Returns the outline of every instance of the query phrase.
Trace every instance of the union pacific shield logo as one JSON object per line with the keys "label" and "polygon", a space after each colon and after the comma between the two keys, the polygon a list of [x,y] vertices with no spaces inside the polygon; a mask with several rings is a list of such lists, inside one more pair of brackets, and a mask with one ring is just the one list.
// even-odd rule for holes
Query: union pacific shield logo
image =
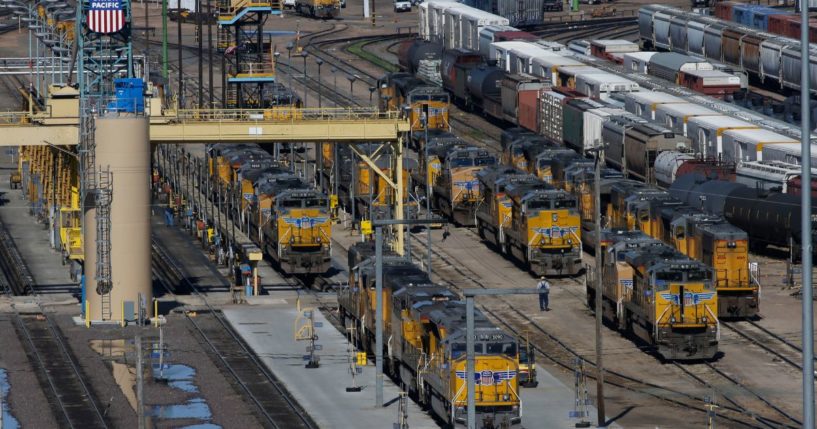
{"label": "union pacific shield logo", "polygon": [[121,0],[91,0],[88,12],[87,23],[90,30],[99,33],[114,33],[119,31],[124,27],[125,21],[125,15],[122,7]]}

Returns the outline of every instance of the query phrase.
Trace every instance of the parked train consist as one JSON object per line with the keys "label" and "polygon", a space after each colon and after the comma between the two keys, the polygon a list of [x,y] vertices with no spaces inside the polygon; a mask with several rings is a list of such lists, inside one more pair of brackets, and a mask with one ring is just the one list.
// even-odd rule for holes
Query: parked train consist
{"label": "parked train consist", "polygon": [[295,4],[294,8],[296,12],[302,15],[322,19],[333,19],[339,17],[340,14],[341,4],[338,0],[295,0]]}
{"label": "parked train consist", "polygon": [[719,318],[742,318],[755,316],[759,310],[759,289],[756,281],[749,276],[749,242],[747,233],[719,216],[708,214],[673,197],[669,192],[651,187],[639,182],[621,181],[610,186],[609,206],[606,210],[609,227],[638,230],[675,248],[686,256],[702,262],[714,269],[712,280],[719,299]]}
{"label": "parked train consist", "polygon": [[[655,348],[658,354],[669,360],[696,360],[713,358],[717,352],[719,338],[718,301],[712,279],[712,270],[703,263],[690,259],[671,247],[642,233],[622,233],[606,232],[604,237],[607,242],[603,256],[602,275],[603,316],[621,331],[630,332]],[[592,309],[597,291],[595,281],[588,281],[587,286],[588,304]]]}
{"label": "parked train consist", "polygon": [[503,253],[514,258],[537,275],[576,275],[583,269],[582,264],[580,217],[578,211],[576,198],[564,190],[558,189],[536,177],[513,168],[496,166],[487,168],[477,173],[480,184],[481,201],[476,214],[478,235],[500,248]]}
{"label": "parked train consist", "polygon": [[[782,89],[799,90],[801,81],[800,72],[800,40],[745,26],[745,19],[754,19],[749,15],[739,18],[734,22],[693,13],[665,5],[648,5],[640,8],[638,21],[641,41],[645,48],[673,51],[697,56],[743,69],[759,81]],[[817,93],[817,74],[813,73],[810,77],[812,91]],[[768,21],[768,15],[763,15],[762,21]],[[808,61],[814,62],[816,58],[812,57]],[[732,7],[733,13],[738,8]]]}
{"label": "parked train consist", "polygon": [[226,201],[230,215],[238,226],[288,274],[311,275],[326,273],[331,264],[331,226],[328,200],[325,195],[284,168],[268,153],[255,144],[217,144],[208,146],[210,160],[210,172],[213,183],[213,200]]}
{"label": "parked train consist", "polygon": [[[432,283],[427,274],[405,258],[386,252],[383,262],[383,290],[382,294],[384,338],[389,338],[388,346],[384,347],[384,369],[434,414],[451,426],[465,423],[467,402],[465,302],[444,286]],[[521,400],[519,394],[519,349],[517,340],[494,325],[477,309],[475,316],[475,373],[480,376],[476,384],[476,408],[478,428],[519,427],[521,420]],[[375,350],[375,272],[374,249],[371,242],[356,243],[349,250],[348,266],[350,275],[349,286],[338,289],[339,309],[344,326],[354,327],[354,340],[365,350]]]}

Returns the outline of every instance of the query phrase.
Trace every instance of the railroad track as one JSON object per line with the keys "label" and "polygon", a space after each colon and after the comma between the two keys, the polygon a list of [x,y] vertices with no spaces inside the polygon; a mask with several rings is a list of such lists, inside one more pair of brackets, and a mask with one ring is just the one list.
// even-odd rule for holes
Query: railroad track
{"label": "railroad track", "polygon": [[37,295],[34,280],[7,231],[5,226],[0,220],[0,266],[3,270],[0,274],[0,287],[7,296],[28,293],[33,294],[37,307],[34,313],[23,313],[13,304],[12,313],[17,334],[26,350],[26,354],[35,370],[43,392],[48,398],[56,419],[61,427],[91,429],[109,427],[104,412],[90,388],[61,331],[46,312]]}
{"label": "railroad track", "polygon": [[721,325],[730,331],[772,355],[775,359],[788,365],[798,371],[802,371],[802,348],[784,337],[769,330],[763,327],[753,320],[744,320],[746,321],[727,322],[721,321]]}
{"label": "railroad track", "polygon": [[59,329],[44,312],[35,315],[15,313],[17,333],[24,340],[30,360],[35,369],[51,405],[55,410],[55,416],[61,427],[91,429],[108,427],[104,414],[87,384],[81,371],[71,354]]}
{"label": "railroad track", "polygon": [[[291,396],[280,382],[255,355],[255,354],[235,332],[221,313],[208,302],[206,296],[188,280],[172,257],[154,239],[152,256],[154,275],[171,296],[176,296],[177,285],[181,285],[199,298],[207,310],[194,317],[187,313],[187,319],[200,337],[204,345],[210,349],[220,364],[234,380],[261,416],[266,427],[278,429],[317,429],[317,425],[311,418]],[[210,320],[205,322],[202,318]]]}

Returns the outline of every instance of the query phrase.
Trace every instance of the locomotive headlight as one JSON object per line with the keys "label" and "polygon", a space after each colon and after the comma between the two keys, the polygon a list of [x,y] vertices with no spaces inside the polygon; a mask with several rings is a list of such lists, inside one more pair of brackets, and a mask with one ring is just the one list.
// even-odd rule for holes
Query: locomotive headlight
{"label": "locomotive headlight", "polygon": [[674,316],[673,314],[670,319],[671,324],[672,323],[675,323],[676,321],[675,317]]}
{"label": "locomotive headlight", "polygon": [[322,240],[322,239],[319,235],[316,239],[316,242],[320,244]]}
{"label": "locomotive headlight", "polygon": [[294,244],[295,240],[294,237],[291,237],[289,241],[290,244]]}
{"label": "locomotive headlight", "polygon": [[702,319],[701,319],[704,324],[705,324],[709,321],[708,320],[706,316],[703,316]]}
{"label": "locomotive headlight", "polygon": [[572,239],[567,239],[567,243],[570,245],[574,244],[573,243]]}
{"label": "locomotive headlight", "polygon": [[543,245],[541,246],[545,245],[545,240],[546,239],[542,238],[540,240],[540,245]]}
{"label": "locomotive headlight", "polygon": [[510,399],[510,395],[508,394],[504,394],[503,397],[503,401],[509,401]]}

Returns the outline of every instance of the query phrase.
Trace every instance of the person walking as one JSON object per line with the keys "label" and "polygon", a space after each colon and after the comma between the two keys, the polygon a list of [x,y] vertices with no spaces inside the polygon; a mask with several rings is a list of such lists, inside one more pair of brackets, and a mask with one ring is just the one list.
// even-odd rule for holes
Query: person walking
{"label": "person walking", "polygon": [[550,311],[549,306],[549,292],[551,287],[549,283],[544,276],[541,276],[539,281],[537,285],[537,289],[539,293],[539,297],[540,311]]}

